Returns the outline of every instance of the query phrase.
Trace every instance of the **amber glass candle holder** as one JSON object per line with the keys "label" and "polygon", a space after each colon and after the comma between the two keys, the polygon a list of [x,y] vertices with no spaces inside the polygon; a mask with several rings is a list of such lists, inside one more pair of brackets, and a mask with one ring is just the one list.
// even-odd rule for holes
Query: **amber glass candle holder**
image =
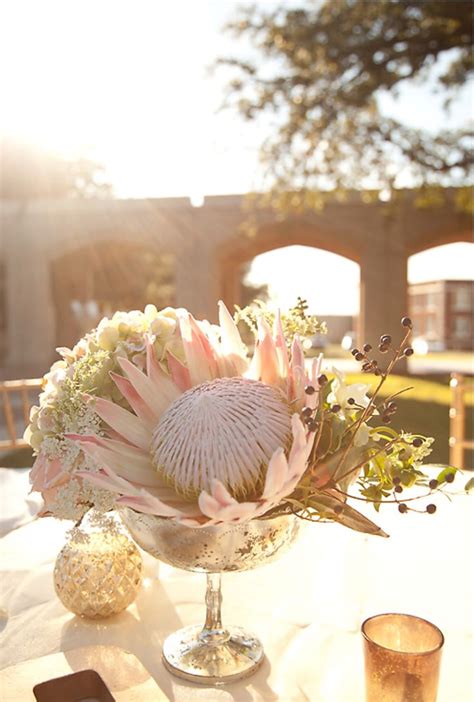
{"label": "amber glass candle holder", "polygon": [[435,702],[437,697],[441,653],[444,640],[443,634],[436,626],[425,620],[411,615],[390,613],[377,615],[364,621],[362,628],[364,647],[366,690],[366,702]]}

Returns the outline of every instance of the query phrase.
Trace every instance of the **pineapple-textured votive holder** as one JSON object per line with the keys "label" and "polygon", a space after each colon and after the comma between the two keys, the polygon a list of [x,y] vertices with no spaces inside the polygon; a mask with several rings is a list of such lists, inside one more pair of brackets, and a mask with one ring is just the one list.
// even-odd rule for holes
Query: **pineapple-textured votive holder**
{"label": "pineapple-textured votive holder", "polygon": [[54,570],[54,586],[59,599],[68,610],[81,617],[93,619],[101,619],[117,614],[127,608],[136,598],[142,579],[142,558],[135,544],[124,533],[95,531],[87,534],[74,534],[58,555]]}

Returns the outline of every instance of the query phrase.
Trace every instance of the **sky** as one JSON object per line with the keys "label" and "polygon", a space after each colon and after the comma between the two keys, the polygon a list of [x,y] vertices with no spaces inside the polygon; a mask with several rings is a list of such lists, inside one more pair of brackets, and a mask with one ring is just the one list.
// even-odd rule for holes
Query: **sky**
{"label": "sky", "polygon": [[[31,141],[70,157],[85,153],[103,163],[117,197],[150,197],[189,196],[196,199],[213,194],[242,193],[258,189],[261,178],[258,163],[258,148],[265,135],[265,126],[246,122],[234,114],[219,110],[223,99],[224,74],[210,75],[209,68],[217,56],[244,53],[249,50],[221,31],[225,21],[231,18],[239,2],[230,0],[5,0],[0,3],[0,133]],[[358,270],[356,264],[313,249],[302,257],[300,248],[294,246],[290,252],[270,252],[255,260],[251,274],[253,281],[271,282],[276,296],[295,299],[290,290],[301,285],[301,269],[327,271],[344,283],[337,296],[322,306],[348,311],[357,290]],[[408,124],[436,129],[469,113],[469,90],[448,119],[441,109],[441,98],[432,95],[428,85],[403,90],[398,100],[383,95],[382,106],[385,112],[404,119]],[[458,248],[432,255],[424,264],[411,262],[410,279],[423,279],[423,269],[431,275],[438,267],[445,277],[469,277],[474,261],[472,250]],[[328,283],[322,272],[306,297],[319,307]],[[283,260],[294,262],[294,277],[285,272]],[[263,0],[266,7],[276,4],[271,0]]]}

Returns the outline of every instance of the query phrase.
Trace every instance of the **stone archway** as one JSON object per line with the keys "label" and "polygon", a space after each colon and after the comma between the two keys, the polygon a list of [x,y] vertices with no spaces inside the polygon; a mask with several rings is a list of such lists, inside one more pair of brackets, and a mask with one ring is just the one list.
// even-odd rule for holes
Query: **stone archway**
{"label": "stone archway", "polygon": [[268,223],[261,227],[254,237],[240,235],[220,249],[220,285],[222,298],[231,310],[234,304],[240,304],[242,267],[257,256],[266,252],[295,245],[306,246],[331,252],[352,260],[360,265],[361,251],[352,241],[340,241],[323,232],[313,225],[303,221],[290,221]]}
{"label": "stone archway", "polygon": [[281,222],[267,223],[259,229],[254,237],[239,236],[220,250],[220,284],[221,296],[230,310],[235,304],[240,305],[242,271],[246,264],[260,254],[289,246],[299,245],[330,252],[350,260],[359,265],[360,271],[359,315],[357,333],[360,341],[366,334],[367,309],[364,310],[363,304],[371,310],[374,304],[366,298],[364,283],[367,277],[367,271],[364,272],[364,250],[357,235],[344,238],[330,230],[326,231],[309,221],[301,220],[288,220]]}
{"label": "stone archway", "polygon": [[103,241],[88,243],[55,259],[51,264],[51,284],[55,315],[55,344],[69,346],[95,325],[103,316],[112,314],[117,310],[143,309],[147,303],[153,303],[160,307],[173,306],[175,302],[175,263],[173,255],[160,253],[142,244],[128,241]]}
{"label": "stone archway", "polygon": [[160,252],[173,252],[176,263],[176,305],[189,308],[196,316],[215,321],[217,308],[216,301],[221,296],[231,305],[237,300],[238,267],[259,253],[293,244],[312,246],[345,256],[357,262],[361,269],[360,340],[375,341],[380,332],[400,335],[400,319],[407,311],[407,260],[409,255],[443,243],[470,240],[471,216],[456,209],[456,191],[446,190],[444,205],[424,209],[416,206],[416,192],[400,192],[396,203],[362,202],[360,193],[348,193],[344,201],[328,202],[322,211],[309,212],[283,221],[276,221],[275,212],[263,209],[255,213],[259,230],[253,240],[242,233],[242,226],[249,218],[242,195],[207,197],[202,207],[194,208],[186,198],[130,200],[101,200],[39,201],[20,208],[14,203],[0,203],[0,253],[5,265],[7,338],[6,370],[11,377],[44,372],[54,355],[55,315],[51,286],[51,263],[68,252],[78,251],[82,246],[108,240],[112,244],[102,253],[105,262],[111,249],[126,241]]}

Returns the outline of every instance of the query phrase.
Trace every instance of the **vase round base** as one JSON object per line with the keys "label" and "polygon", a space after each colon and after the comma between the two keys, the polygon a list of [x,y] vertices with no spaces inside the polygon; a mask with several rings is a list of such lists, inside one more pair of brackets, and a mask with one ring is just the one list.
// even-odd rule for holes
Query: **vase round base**
{"label": "vase round base", "polygon": [[263,662],[264,656],[263,646],[259,640],[244,630],[238,627],[232,627],[217,631],[204,631],[201,626],[192,626],[178,630],[166,638],[163,647],[163,662],[169,672],[180,678],[197,684],[217,686],[235,682],[253,674]]}

